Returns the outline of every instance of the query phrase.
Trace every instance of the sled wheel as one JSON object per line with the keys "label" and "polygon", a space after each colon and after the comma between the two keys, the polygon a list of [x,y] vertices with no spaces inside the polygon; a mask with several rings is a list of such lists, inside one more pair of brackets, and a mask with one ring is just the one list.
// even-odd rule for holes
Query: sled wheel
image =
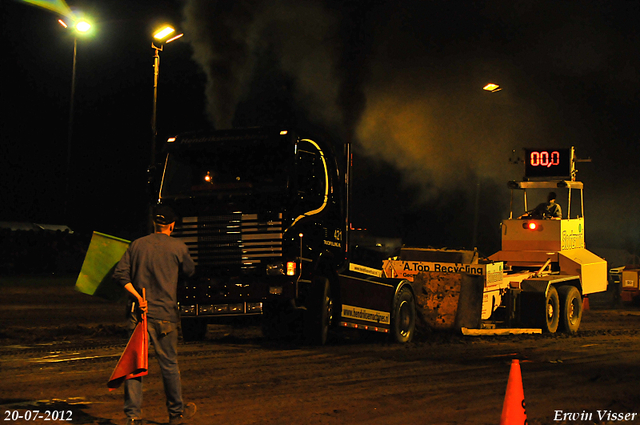
{"label": "sled wheel", "polygon": [[577,332],[580,325],[583,311],[582,300],[579,290],[575,287],[570,285],[563,285],[558,288],[558,292],[561,306],[560,313],[561,314],[560,319],[559,328],[564,332],[573,334]]}
{"label": "sled wheel", "polygon": [[415,333],[416,317],[416,311],[413,293],[409,288],[404,287],[397,294],[394,301],[392,325],[392,334],[396,342],[401,343],[407,343],[411,341]]}
{"label": "sled wheel", "polygon": [[559,323],[560,313],[558,292],[555,287],[549,286],[545,299],[544,306],[544,311],[542,321],[542,331],[545,333],[556,333]]}

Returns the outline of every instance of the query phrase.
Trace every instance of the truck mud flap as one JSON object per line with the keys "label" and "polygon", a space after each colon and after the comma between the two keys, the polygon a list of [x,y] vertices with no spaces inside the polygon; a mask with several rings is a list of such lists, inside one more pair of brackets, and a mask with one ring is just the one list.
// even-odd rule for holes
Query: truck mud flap
{"label": "truck mud flap", "polygon": [[484,285],[483,277],[458,273],[422,272],[416,275],[412,284],[416,297],[416,306],[419,318],[428,327],[438,330],[460,330],[464,328],[480,328]]}
{"label": "truck mud flap", "polygon": [[391,320],[391,312],[395,293],[400,279],[385,279],[377,276],[367,275],[357,271],[350,270],[339,275],[340,289],[340,326],[357,328],[381,332],[389,332]]}

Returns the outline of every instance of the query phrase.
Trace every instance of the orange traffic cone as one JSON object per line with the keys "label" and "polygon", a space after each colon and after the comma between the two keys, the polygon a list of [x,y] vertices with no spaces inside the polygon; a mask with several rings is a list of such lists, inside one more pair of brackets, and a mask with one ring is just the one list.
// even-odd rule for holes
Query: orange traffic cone
{"label": "orange traffic cone", "polygon": [[500,425],[523,425],[528,423],[527,421],[524,396],[521,372],[519,360],[513,358],[508,380],[504,402],[500,421]]}
{"label": "orange traffic cone", "polygon": [[583,299],[583,311],[590,310],[589,300],[588,296],[585,296]]}

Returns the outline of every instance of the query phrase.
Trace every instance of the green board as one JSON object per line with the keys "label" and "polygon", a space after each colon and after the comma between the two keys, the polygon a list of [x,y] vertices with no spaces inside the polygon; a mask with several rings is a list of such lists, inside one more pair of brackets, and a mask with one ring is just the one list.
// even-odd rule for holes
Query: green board
{"label": "green board", "polygon": [[129,241],[97,232],[93,232],[92,238],[79,275],[76,284],[75,289],[80,292],[106,299],[110,301],[117,301],[121,299],[126,295],[123,287],[112,280],[112,274],[117,264],[125,252],[131,242]]}

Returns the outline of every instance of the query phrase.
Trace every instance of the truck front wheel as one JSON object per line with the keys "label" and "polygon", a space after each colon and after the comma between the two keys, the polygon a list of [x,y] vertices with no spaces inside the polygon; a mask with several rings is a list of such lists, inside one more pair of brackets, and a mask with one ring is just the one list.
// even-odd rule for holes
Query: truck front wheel
{"label": "truck front wheel", "polygon": [[583,311],[582,300],[579,290],[575,286],[567,285],[563,285],[558,288],[561,308],[560,329],[565,332],[573,334],[577,332],[580,325]]}
{"label": "truck front wheel", "polygon": [[315,345],[324,345],[328,338],[329,329],[333,319],[333,302],[329,279],[323,276],[316,276],[313,280],[309,299],[307,303],[307,308],[305,320],[305,334],[307,341]]}
{"label": "truck front wheel", "polygon": [[413,293],[409,288],[404,287],[397,294],[394,301],[392,325],[391,329],[396,342],[401,343],[407,343],[411,341],[415,333],[416,315],[416,311]]}
{"label": "truck front wheel", "polygon": [[542,319],[542,331],[546,333],[556,333],[559,323],[560,313],[559,304],[560,306],[558,292],[555,287],[549,286],[545,299],[544,308],[544,316]]}

